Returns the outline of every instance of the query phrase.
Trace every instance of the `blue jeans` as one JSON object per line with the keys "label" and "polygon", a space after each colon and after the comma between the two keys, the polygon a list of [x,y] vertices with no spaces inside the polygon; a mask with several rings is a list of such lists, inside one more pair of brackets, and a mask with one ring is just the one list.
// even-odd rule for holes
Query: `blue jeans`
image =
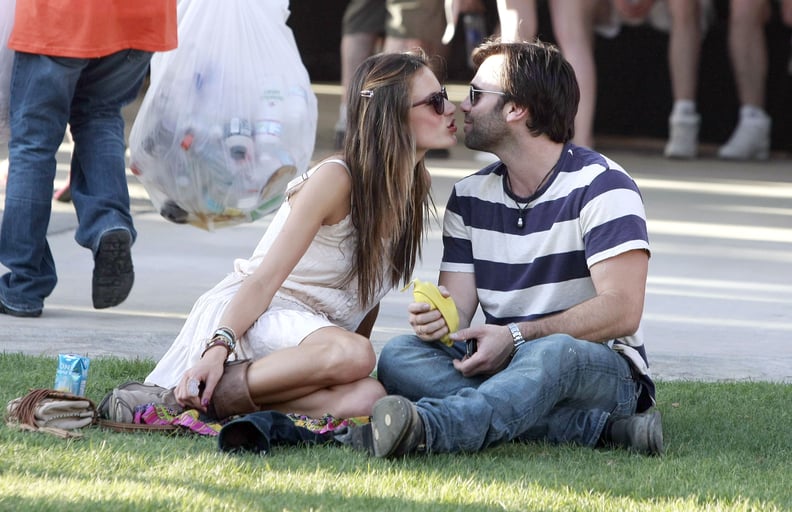
{"label": "blue jeans", "polygon": [[634,413],[636,405],[636,385],[626,360],[606,345],[578,340],[566,335],[558,334],[532,341],[521,346],[507,367],[493,376],[466,378],[453,367],[452,360],[464,357],[464,343],[457,343],[451,348],[439,343],[427,343],[414,336],[401,336],[393,339],[382,350],[378,365],[378,377],[389,394],[399,394],[415,402],[426,431],[427,447],[430,452],[473,452],[501,443],[514,440],[543,440],[553,443],[575,443],[587,446],[595,446],[609,415],[628,415]]}
{"label": "blue jeans", "polygon": [[96,254],[101,236],[107,231],[121,229],[129,231],[134,242],[136,234],[131,216],[126,178],[124,124],[121,108],[136,98],[148,68],[151,53],[137,50],[124,50],[105,57],[91,59],[54,57],[16,52],[13,66],[10,95],[10,118],[9,165],[4,213],[0,233],[0,261],[11,271],[0,278],[0,301],[9,308],[24,312],[40,310],[57,283],[55,264],[47,239],[56,170],[56,155],[68,122],[75,142],[71,163],[71,193],[79,224],[75,236],[76,242]]}

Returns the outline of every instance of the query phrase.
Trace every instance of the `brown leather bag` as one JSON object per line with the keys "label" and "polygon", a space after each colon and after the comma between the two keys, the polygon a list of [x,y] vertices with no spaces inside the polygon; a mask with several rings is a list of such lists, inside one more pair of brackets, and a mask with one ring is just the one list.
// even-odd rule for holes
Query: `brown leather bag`
{"label": "brown leather bag", "polygon": [[67,392],[50,389],[33,389],[25,396],[12,400],[7,404],[6,415],[6,424],[28,430],[46,432],[63,438],[76,437],[81,437],[81,433],[74,431],[90,426],[96,422],[97,414],[95,405],[90,399]]}

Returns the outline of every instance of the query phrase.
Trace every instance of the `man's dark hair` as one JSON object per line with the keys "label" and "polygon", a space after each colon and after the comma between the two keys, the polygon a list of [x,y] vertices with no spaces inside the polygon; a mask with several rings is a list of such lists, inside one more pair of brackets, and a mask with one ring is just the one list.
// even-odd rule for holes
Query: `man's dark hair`
{"label": "man's dark hair", "polygon": [[554,142],[566,142],[574,136],[574,121],[580,97],[579,88],[573,68],[562,55],[556,46],[542,41],[506,43],[494,39],[483,42],[475,51],[473,57],[474,64],[478,66],[487,58],[493,55],[503,55],[505,59],[501,86],[506,95],[506,100],[529,109],[530,115],[527,126],[533,135],[545,134]]}

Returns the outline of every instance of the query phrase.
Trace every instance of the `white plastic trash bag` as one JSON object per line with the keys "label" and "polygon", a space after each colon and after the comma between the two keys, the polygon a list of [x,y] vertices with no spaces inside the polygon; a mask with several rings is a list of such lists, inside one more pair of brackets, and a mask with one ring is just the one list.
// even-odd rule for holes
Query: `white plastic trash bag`
{"label": "white plastic trash bag", "polygon": [[287,0],[181,0],[179,4],[179,47],[173,51],[157,54],[152,58],[151,81],[130,134],[131,169],[145,187],[152,201],[163,216],[177,223],[187,223],[210,230],[218,227],[256,220],[277,208],[282,201],[287,183],[298,173],[308,168],[315,144],[317,117],[317,102],[291,30],[286,24],[289,13]]}

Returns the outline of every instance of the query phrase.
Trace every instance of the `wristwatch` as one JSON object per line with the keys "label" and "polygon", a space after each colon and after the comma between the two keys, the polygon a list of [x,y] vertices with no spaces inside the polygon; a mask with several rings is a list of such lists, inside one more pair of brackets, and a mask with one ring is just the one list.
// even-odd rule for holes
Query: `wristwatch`
{"label": "wristwatch", "polygon": [[512,335],[513,339],[514,351],[515,351],[523,344],[527,342],[522,335],[516,323],[510,323],[507,325]]}

